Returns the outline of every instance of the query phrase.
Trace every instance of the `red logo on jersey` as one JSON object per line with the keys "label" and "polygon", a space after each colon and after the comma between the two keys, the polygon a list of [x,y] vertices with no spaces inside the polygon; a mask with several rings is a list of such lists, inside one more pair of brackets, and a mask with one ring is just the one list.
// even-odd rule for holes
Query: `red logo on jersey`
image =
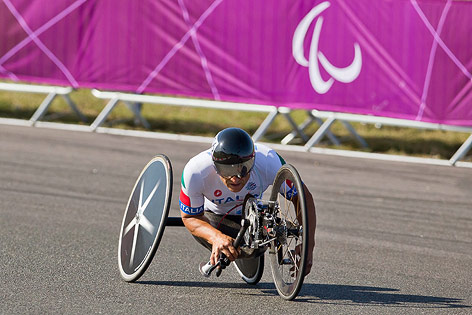
{"label": "red logo on jersey", "polygon": [[222,191],[220,190],[215,190],[214,192],[214,196],[218,197],[222,195]]}

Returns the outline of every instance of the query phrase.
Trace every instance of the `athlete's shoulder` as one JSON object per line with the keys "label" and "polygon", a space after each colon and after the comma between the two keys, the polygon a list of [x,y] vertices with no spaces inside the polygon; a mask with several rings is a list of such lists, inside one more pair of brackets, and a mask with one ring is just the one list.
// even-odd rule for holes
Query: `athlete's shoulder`
{"label": "athlete's shoulder", "polygon": [[182,187],[186,188],[193,185],[196,189],[202,183],[204,179],[208,177],[214,169],[212,162],[210,150],[206,150],[198,154],[190,159],[185,166],[182,172],[181,181]]}
{"label": "athlete's shoulder", "polygon": [[186,171],[196,172],[201,173],[212,166],[211,152],[210,150],[206,150],[202,152],[191,158],[186,165],[185,168]]}
{"label": "athlete's shoulder", "polygon": [[266,145],[259,143],[255,143],[256,161],[256,163],[258,159],[261,160],[266,161],[268,158],[269,160],[273,159],[281,163],[281,165],[285,164],[285,162],[281,155],[280,155],[273,149]]}

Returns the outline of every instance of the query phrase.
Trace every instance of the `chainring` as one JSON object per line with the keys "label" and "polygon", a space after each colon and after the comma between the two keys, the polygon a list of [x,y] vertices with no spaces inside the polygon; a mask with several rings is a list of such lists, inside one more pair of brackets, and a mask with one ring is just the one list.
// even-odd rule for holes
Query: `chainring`
{"label": "chainring", "polygon": [[243,209],[243,215],[244,219],[248,220],[249,226],[246,231],[244,235],[244,240],[246,245],[250,248],[255,249],[255,238],[257,234],[258,236],[259,230],[259,217],[257,207],[257,199],[251,195],[248,194],[244,200]]}

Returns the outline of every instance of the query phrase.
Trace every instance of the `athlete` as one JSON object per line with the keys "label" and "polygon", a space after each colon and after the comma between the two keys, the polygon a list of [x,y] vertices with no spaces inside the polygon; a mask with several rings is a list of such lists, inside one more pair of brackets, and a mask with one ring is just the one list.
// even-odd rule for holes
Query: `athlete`
{"label": "athlete", "polygon": [[[264,145],[258,143],[254,144],[251,138],[244,130],[237,128],[227,128],[217,133],[211,148],[193,157],[186,165],[182,173],[180,198],[179,200],[182,219],[186,227],[197,241],[211,251],[210,261],[212,265],[217,264],[221,252],[226,255],[230,261],[235,261],[238,272],[246,282],[257,272],[259,265],[263,263],[263,252],[246,252],[233,247],[233,242],[240,228],[242,209],[242,204],[246,195],[250,194],[257,198],[262,196],[263,192],[273,183],[276,174],[285,161],[275,151]],[[303,183],[304,188],[310,229],[309,233],[308,254],[305,275],[311,271],[313,250],[315,245],[315,238],[316,218],[314,200],[307,188]]]}

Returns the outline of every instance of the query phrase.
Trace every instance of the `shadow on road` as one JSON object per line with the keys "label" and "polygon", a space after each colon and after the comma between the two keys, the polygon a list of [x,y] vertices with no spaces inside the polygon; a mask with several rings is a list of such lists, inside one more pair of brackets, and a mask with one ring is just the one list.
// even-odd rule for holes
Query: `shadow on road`
{"label": "shadow on road", "polygon": [[303,301],[307,302],[320,303],[349,304],[353,305],[357,304],[368,305],[401,307],[434,308],[469,308],[472,306],[461,304],[462,299],[433,296],[429,296],[409,294],[399,294],[400,290],[396,289],[379,287],[365,286],[338,285],[330,284],[304,284],[297,300],[301,302]]}
{"label": "shadow on road", "polygon": [[[462,299],[453,298],[407,294],[399,294],[400,290],[391,288],[376,287],[368,286],[361,286],[326,284],[315,284],[305,283],[295,302],[300,302],[317,303],[351,305],[399,307],[418,308],[470,308],[472,307],[461,303]],[[247,293],[249,295],[278,295],[277,291],[273,283],[260,283],[255,286],[249,286],[243,283],[207,282],[183,281],[138,281],[137,284],[164,286],[177,286],[203,288],[231,288],[244,289],[253,288],[255,292]]]}

